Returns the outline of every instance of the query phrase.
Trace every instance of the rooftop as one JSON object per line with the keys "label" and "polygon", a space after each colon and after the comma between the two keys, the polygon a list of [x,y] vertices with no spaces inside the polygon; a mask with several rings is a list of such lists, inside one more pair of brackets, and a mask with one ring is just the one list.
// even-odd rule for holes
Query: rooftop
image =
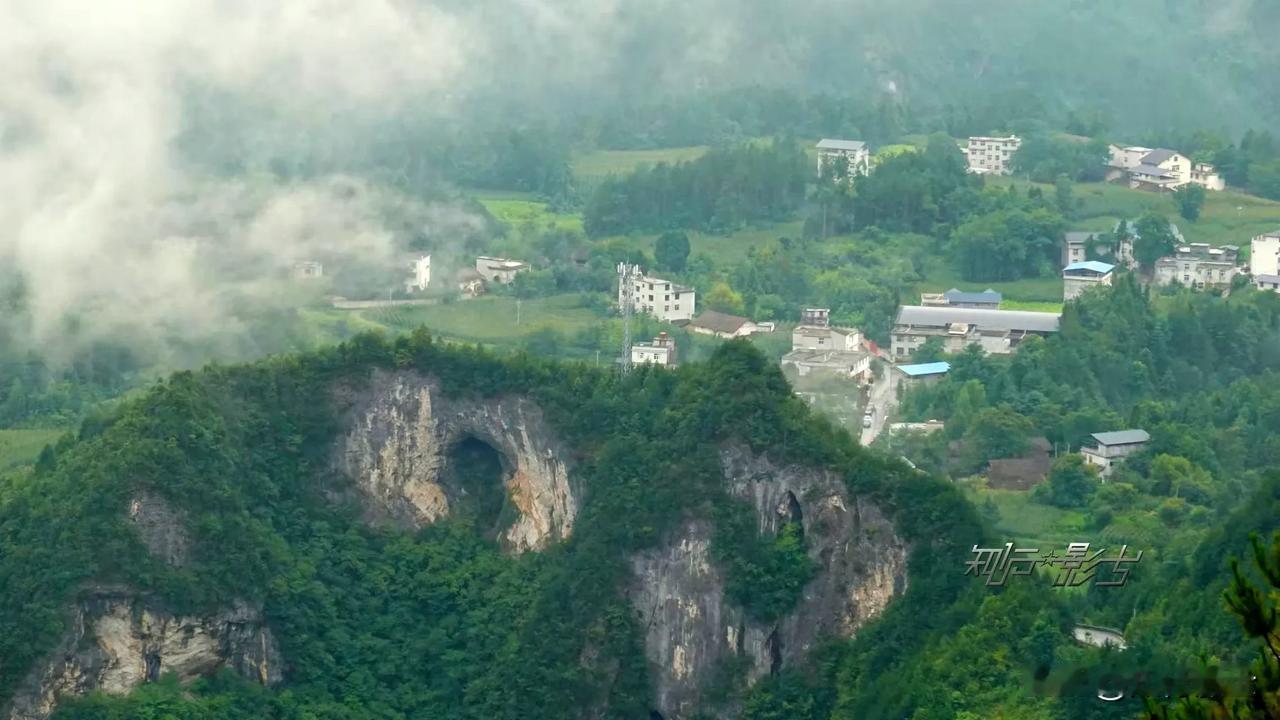
{"label": "rooftop", "polygon": [[980,292],[976,292],[962,291],[956,288],[952,288],[941,294],[951,303],[963,302],[972,303],[982,303],[999,304],[1002,299],[1002,294],[990,288]]}
{"label": "rooftop", "polygon": [[1091,435],[1099,444],[1105,446],[1129,444],[1142,443],[1149,441],[1150,437],[1146,431],[1141,429],[1131,429],[1119,431],[1094,433]]}
{"label": "rooftop", "polygon": [[856,151],[864,149],[867,143],[861,141],[834,139],[823,139],[815,146],[819,149],[844,150]]}
{"label": "rooftop", "polygon": [[1104,274],[1111,272],[1115,266],[1101,261],[1082,261],[1069,264],[1064,268],[1064,272],[1078,271],[1082,270]]}
{"label": "rooftop", "polygon": [[1255,276],[1256,282],[1272,284],[1280,283],[1280,275],[1263,274],[1259,274]]}
{"label": "rooftop", "polygon": [[1141,158],[1140,162],[1143,164],[1138,167],[1148,165],[1157,166],[1178,154],[1177,151],[1164,148],[1159,148],[1153,150]]}
{"label": "rooftop", "polygon": [[1079,231],[1069,231],[1064,234],[1065,240],[1068,244],[1081,243],[1086,243],[1101,233],[1096,232]]}
{"label": "rooftop", "polygon": [[729,333],[735,332],[751,321],[747,318],[731,315],[711,310],[707,310],[691,321],[691,325],[716,332]]}
{"label": "rooftop", "polygon": [[950,363],[943,361],[917,364],[898,365],[897,369],[910,377],[919,377],[947,373],[950,368]]}
{"label": "rooftop", "polygon": [[1131,172],[1135,174],[1147,175],[1164,178],[1173,178],[1171,172],[1152,164],[1144,163],[1132,168]]}
{"label": "rooftop", "polygon": [[1060,314],[1052,313],[973,308],[909,306],[902,306],[896,320],[896,325],[944,326],[957,323],[973,324],[987,330],[1014,330],[1044,332],[1056,332],[1059,327]]}

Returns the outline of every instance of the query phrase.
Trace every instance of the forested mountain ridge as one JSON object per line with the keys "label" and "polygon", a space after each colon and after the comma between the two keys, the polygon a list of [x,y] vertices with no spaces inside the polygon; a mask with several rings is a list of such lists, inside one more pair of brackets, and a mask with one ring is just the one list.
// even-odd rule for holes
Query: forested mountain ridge
{"label": "forested mountain ridge", "polygon": [[[982,528],[960,496],[942,483],[860,448],[793,398],[781,374],[745,343],[728,343],[707,363],[671,372],[644,368],[624,379],[588,368],[445,346],[420,333],[393,342],[366,335],[334,349],[245,366],[179,374],[109,416],[96,416],[42,457],[35,472],[0,484],[0,689],[6,702],[63,671],[123,678],[108,640],[123,637],[141,643],[139,676],[106,689],[121,692],[144,680],[159,680],[125,697],[62,698],[58,717],[123,717],[167,706],[187,717],[292,717],[298,711],[333,717],[641,717],[670,706],[673,717],[693,717],[692,710],[760,717],[782,710],[800,690],[821,702],[797,717],[859,716],[869,704],[887,708],[882,668],[920,664],[919,650],[975,618],[982,595],[953,571]],[[390,487],[388,467],[353,482],[335,470],[353,446],[339,439],[353,416],[376,438],[390,438],[358,401],[334,403],[392,378],[431,377],[400,394],[404,419],[425,408],[452,443],[480,440],[537,496],[537,463],[564,460],[576,509],[560,508],[561,532],[523,547],[501,528],[517,528],[534,510],[515,493],[508,502],[486,500],[484,486],[501,468],[450,453],[451,470],[432,476],[455,511],[432,519],[429,482],[399,496],[420,501],[415,523],[367,523]],[[652,629],[638,625],[636,598],[652,597],[631,559],[683,550],[690,526],[703,536],[702,559],[715,569],[710,607],[736,618],[743,640],[708,652],[692,680],[663,676]],[[780,644],[794,613],[814,612],[799,630],[839,626],[831,607],[808,599],[834,567],[825,558],[834,539],[868,550],[849,560],[839,587],[866,587],[854,641],[809,637],[806,654]],[[206,639],[233,655],[176,656],[166,632]],[[67,608],[73,602],[96,629],[67,646]],[[1013,613],[1054,617],[1043,599],[995,599]],[[853,537],[831,536],[825,524],[847,511],[861,516]],[[382,445],[378,457],[431,459],[431,448]],[[236,668],[194,685],[189,696],[174,682],[215,669],[209,662]],[[886,586],[857,581],[885,558]],[[665,637],[684,644],[697,637],[696,624]],[[500,409],[514,395],[539,408]],[[724,628],[712,624],[708,637],[723,638]],[[529,446],[512,450],[501,434]],[[256,687],[283,678],[274,691]],[[827,477],[803,468],[830,467]]]}

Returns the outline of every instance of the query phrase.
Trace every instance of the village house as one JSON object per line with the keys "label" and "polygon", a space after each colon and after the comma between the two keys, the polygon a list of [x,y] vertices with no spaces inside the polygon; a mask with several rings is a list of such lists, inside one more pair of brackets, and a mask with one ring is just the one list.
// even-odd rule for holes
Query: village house
{"label": "village house", "polygon": [[416,257],[409,262],[409,268],[411,273],[410,278],[405,281],[405,291],[411,293],[426,290],[430,283],[431,275],[431,255],[421,255]]}
{"label": "village house", "polygon": [[1021,138],[1013,135],[1006,137],[969,137],[967,146],[962,150],[967,160],[968,172],[975,174],[1008,175],[1012,173],[1012,158],[1021,145]]}
{"label": "village house", "polygon": [[487,282],[505,284],[512,282],[517,274],[529,269],[529,264],[522,262],[503,258],[484,256],[477,256],[475,264],[475,271]]}
{"label": "village house", "polygon": [[910,385],[926,384],[937,381],[946,376],[950,369],[950,363],[943,361],[927,363],[895,365],[895,370],[901,374],[903,382]]}
{"label": "village house", "polygon": [[1194,243],[1177,247],[1174,256],[1161,258],[1155,264],[1155,282],[1160,285],[1179,284],[1198,289],[1217,287],[1228,287],[1239,270],[1237,266],[1238,247],[1230,245],[1214,248],[1205,243]]}
{"label": "village house", "polygon": [[1007,354],[1014,352],[1021,341],[1032,335],[1044,336],[1058,331],[1060,315],[1055,313],[948,307],[902,306],[899,311],[892,333],[892,357],[903,358],[910,356],[930,338],[936,337],[942,340],[944,353],[959,353],[970,345],[979,345],[986,353]]}
{"label": "village house", "polygon": [[1064,233],[1063,250],[1063,264],[1067,265],[1087,260],[1088,250],[1091,243],[1096,243],[1098,236],[1102,234],[1097,232],[1069,231]]}
{"label": "village house", "polygon": [[1254,283],[1259,289],[1280,291],[1280,231],[1255,236],[1251,241],[1250,264],[1250,270]]}
{"label": "village house", "polygon": [[747,318],[722,313],[712,310],[707,310],[692,320],[688,326],[689,330],[696,333],[711,335],[726,339],[738,337],[743,337],[760,332],[772,332],[775,326],[772,322],[756,323]]}
{"label": "village house", "polygon": [[924,306],[943,307],[960,307],[998,309],[1002,299],[1002,294],[990,288],[980,292],[968,292],[953,288],[942,293],[922,293],[920,304]]}
{"label": "village house", "polygon": [[1125,146],[1111,145],[1109,166],[1114,169],[1107,179],[1117,179],[1127,176],[1130,187],[1151,190],[1172,190],[1188,184],[1194,184],[1216,191],[1225,190],[1225,183],[1212,165],[1205,163],[1195,163],[1189,158],[1174,150],[1163,148],[1152,149],[1136,146]]}
{"label": "village house", "polygon": [[[859,175],[864,176],[869,173],[871,160],[869,150],[865,142],[839,139],[823,139],[816,145],[817,153],[817,170],[820,177],[826,172],[837,173],[830,168],[839,168],[839,163],[842,159],[850,175]],[[836,174],[836,180],[841,178]]]}
{"label": "village house", "polygon": [[1098,467],[1100,476],[1105,478],[1110,475],[1114,466],[1129,455],[1142,449],[1150,440],[1149,434],[1140,428],[1120,431],[1094,433],[1091,437],[1097,443],[1096,447],[1082,447],[1080,451],[1087,463]]}
{"label": "village house", "polygon": [[[692,288],[681,286],[670,281],[637,273],[632,278],[631,294],[634,311],[651,315],[664,322],[689,321],[695,314],[695,292]],[[619,307],[624,303],[624,289],[620,284],[618,298]]]}
{"label": "village house", "polygon": [[298,261],[293,263],[292,270],[292,275],[294,279],[303,280],[317,279],[323,277],[323,267],[321,263],[316,261]]}
{"label": "village house", "polygon": [[1063,271],[1064,302],[1074,300],[1087,290],[1098,285],[1112,285],[1114,265],[1098,261],[1077,261],[1066,266]]}
{"label": "village house", "polygon": [[829,308],[807,308],[802,313],[801,323],[792,331],[792,350],[782,357],[781,367],[794,369],[801,378],[815,372],[870,381],[870,369],[871,353],[862,350],[862,334],[856,329],[830,326]]}
{"label": "village house", "polygon": [[634,343],[631,350],[631,363],[636,364],[651,364],[669,367],[674,367],[676,363],[676,346],[674,341],[666,332],[662,332],[650,343]]}
{"label": "village house", "polygon": [[803,310],[800,324],[792,330],[792,350],[825,350],[856,351],[862,348],[862,336],[858,329],[831,327],[829,317],[829,308],[808,308]]}

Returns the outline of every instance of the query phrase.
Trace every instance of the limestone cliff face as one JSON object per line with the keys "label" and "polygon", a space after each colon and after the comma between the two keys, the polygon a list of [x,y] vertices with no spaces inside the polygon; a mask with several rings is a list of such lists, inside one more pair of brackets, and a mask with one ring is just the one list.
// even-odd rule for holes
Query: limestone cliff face
{"label": "limestone cliff face", "polygon": [[710,560],[711,525],[698,519],[685,522],[662,546],[633,557],[630,596],[644,629],[646,653],[654,679],[656,710],[667,720],[689,717],[699,706],[700,696],[722,662],[737,657],[746,665],[748,683],[801,661],[821,636],[852,637],[862,625],[879,614],[906,585],[906,547],[882,512],[870,502],[849,496],[840,477],[833,472],[789,466],[780,467],[739,447],[722,450],[722,464],[730,493],[753,504],[762,534],[775,534],[782,523],[792,519],[802,522],[809,555],[820,567],[792,612],[774,623],[756,622],[725,600],[723,572]]}
{"label": "limestone cliff face", "polygon": [[348,415],[347,429],[338,446],[334,463],[337,470],[356,481],[370,521],[389,521],[415,529],[447,515],[466,491],[448,480],[450,449],[468,437],[487,443],[500,454],[505,477],[505,490],[517,516],[500,538],[504,546],[514,552],[540,549],[571,534],[579,503],[569,477],[564,448],[546,425],[540,410],[529,400],[517,397],[466,399],[445,398],[437,381],[406,372],[376,374],[370,386],[351,397],[340,399]]}
{"label": "limestone cliff face", "polygon": [[281,679],[281,660],[277,645],[257,609],[238,603],[227,611],[204,617],[178,616],[167,611],[158,601],[123,589],[98,588],[85,593],[73,609],[70,628],[57,649],[27,677],[12,701],[6,715],[9,720],[43,720],[51,714],[60,700],[96,690],[123,695],[134,687],[173,672],[183,681],[210,674],[226,665],[262,684],[273,685]]}

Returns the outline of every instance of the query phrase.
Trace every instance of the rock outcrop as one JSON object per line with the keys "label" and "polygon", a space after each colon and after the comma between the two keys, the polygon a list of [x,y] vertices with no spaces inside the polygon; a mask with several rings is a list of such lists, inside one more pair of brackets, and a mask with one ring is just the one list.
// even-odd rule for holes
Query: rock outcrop
{"label": "rock outcrop", "polygon": [[188,562],[190,539],[186,528],[185,515],[159,496],[144,491],[130,500],[128,516],[152,557],[173,567],[182,567]]}
{"label": "rock outcrop", "polygon": [[445,516],[464,499],[466,489],[450,481],[449,465],[451,449],[471,437],[498,451],[505,476],[503,483],[515,517],[500,535],[503,546],[513,552],[541,549],[570,535],[580,502],[569,477],[565,450],[543,419],[540,409],[528,399],[517,397],[478,399],[445,397],[437,381],[406,372],[376,374],[368,387],[342,401],[347,407],[348,427],[338,446],[334,464],[339,472],[355,480],[369,521],[388,521],[416,529]]}
{"label": "rock outcrop", "polygon": [[801,661],[822,636],[850,637],[885,608],[892,598],[905,590],[907,548],[883,513],[872,502],[849,496],[840,477],[833,472],[790,466],[780,467],[739,447],[722,450],[722,464],[730,493],[753,504],[762,534],[775,534],[785,521],[801,521],[809,555],[820,568],[791,613],[772,623],[759,623],[726,601],[724,574],[713,562],[710,553],[712,526],[703,520],[688,520],[659,547],[633,557],[631,599],[644,629],[646,654],[655,683],[655,709],[667,720],[689,717],[699,706],[701,695],[721,664],[736,657],[745,665],[748,683]]}
{"label": "rock outcrop", "polygon": [[136,686],[172,672],[184,681],[212,673],[223,667],[231,667],[244,676],[270,686],[281,680],[281,658],[274,638],[264,624],[260,611],[240,602],[229,610],[202,617],[173,615],[157,600],[122,589],[99,588],[85,592],[73,610],[68,631],[56,650],[28,676],[15,695],[6,714],[8,720],[45,720],[54,710],[60,700],[98,690],[112,694],[124,694]]}

